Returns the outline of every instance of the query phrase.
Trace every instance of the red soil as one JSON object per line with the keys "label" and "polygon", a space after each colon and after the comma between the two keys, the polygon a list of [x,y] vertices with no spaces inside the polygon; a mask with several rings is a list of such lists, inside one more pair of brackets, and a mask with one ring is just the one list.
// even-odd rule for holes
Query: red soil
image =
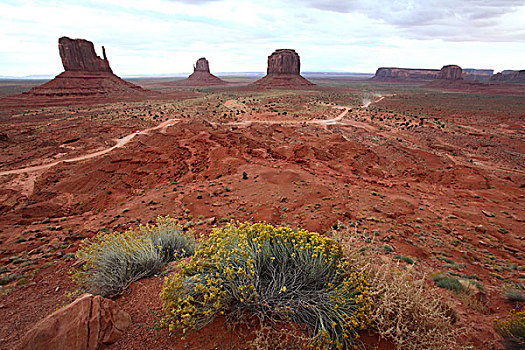
{"label": "red soil", "polygon": [[[11,321],[0,324],[0,348],[12,348],[27,329],[67,300],[63,293],[75,288],[66,273],[75,260],[71,256],[82,238],[93,236],[101,227],[120,231],[152,220],[159,215],[169,215],[194,228],[199,235],[207,235],[212,225],[234,220],[264,221],[326,233],[335,223],[359,223],[356,232],[379,247],[388,244],[396,250],[386,258],[403,254],[419,260],[414,268],[426,273],[450,269],[462,275],[477,275],[486,289],[487,303],[485,313],[471,309],[453,293],[443,289],[443,295],[459,314],[459,325],[466,328],[461,341],[478,349],[500,348],[499,338],[492,329],[491,320],[508,312],[513,306],[502,298],[502,279],[516,281],[524,273],[516,266],[523,266],[525,175],[523,156],[523,101],[519,98],[500,96],[500,100],[480,99],[482,111],[470,111],[469,97],[414,92],[390,96],[363,110],[356,102],[359,97],[333,91],[272,92],[236,91],[229,109],[243,112],[229,113],[223,123],[223,112],[215,114],[210,110],[224,108],[212,95],[192,100],[156,100],[133,104],[117,103],[88,106],[105,112],[93,120],[88,119],[94,112],[83,106],[69,112],[66,107],[53,110],[15,108],[8,100],[2,107],[2,130],[7,130],[8,141],[0,141],[2,172],[67,159],[113,147],[116,138],[165,122],[161,128],[134,136],[128,144],[97,157],[73,162],[63,162],[34,172],[0,176],[0,261],[7,270],[4,275],[27,274],[27,281],[9,283],[0,297],[0,309]],[[244,338],[228,331],[223,320],[217,320],[211,326],[185,340],[167,337],[166,332],[149,329],[157,319],[150,310],[160,313],[159,293],[162,277],[137,282],[117,302],[132,315],[133,324],[124,338],[110,348],[119,349],[140,349],[185,348],[214,349],[225,344],[242,347]],[[333,119],[345,111],[318,102],[347,105],[352,110],[334,122],[322,123],[314,119]],[[34,269],[51,260],[57,263],[38,272]],[[140,117],[147,109],[163,118]],[[72,143],[63,144],[79,134],[81,148]],[[443,256],[454,261],[458,266],[444,267]],[[275,118],[289,121],[276,124],[259,122]],[[263,109],[264,104],[280,112]]]}

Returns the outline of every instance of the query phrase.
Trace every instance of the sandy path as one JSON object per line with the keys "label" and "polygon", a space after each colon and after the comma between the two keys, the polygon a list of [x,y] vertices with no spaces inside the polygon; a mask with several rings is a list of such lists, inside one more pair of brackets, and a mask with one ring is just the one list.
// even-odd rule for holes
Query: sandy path
{"label": "sandy path", "polygon": [[137,135],[143,135],[155,130],[162,129],[161,132],[165,132],[166,128],[170,126],[170,124],[181,121],[178,119],[172,119],[165,121],[154,127],[146,129],[142,131],[133,133],[126,136],[120,139],[118,139],[115,145],[109,148],[95,152],[86,154],[81,156],[68,159],[61,160],[50,163],[29,167],[23,168],[0,172],[0,176],[3,175],[7,175],[29,173],[47,169],[52,167],[60,163],[71,163],[89,159],[101,156],[110,152],[115,149],[120,148],[124,146],[128,143]]}
{"label": "sandy path", "polygon": [[[0,176],[6,175],[30,173],[48,169],[60,163],[71,163],[94,158],[108,153],[127,144],[137,135],[143,135],[155,130],[161,129],[161,133],[165,133],[167,128],[173,124],[181,121],[178,119],[169,119],[154,127],[146,129],[142,131],[130,134],[118,140],[115,145],[109,148],[69,159],[65,159],[45,164],[0,172]],[[368,131],[373,131],[376,129],[367,124],[356,122],[341,123],[341,120],[350,112],[350,107],[344,106],[333,106],[334,109],[344,109],[337,117],[325,120],[317,119],[306,121],[282,120],[247,120],[240,122],[227,123],[223,125],[236,126],[250,126],[254,124],[263,124],[272,125],[276,124],[289,125],[296,125],[315,124],[327,127],[329,125],[349,125],[362,128]],[[365,108],[386,98],[382,96],[374,101],[369,101],[360,107]],[[226,102],[232,102],[233,100]]]}
{"label": "sandy path", "polygon": [[372,103],[377,103],[384,99],[386,97],[384,96],[380,96],[379,98],[374,101],[369,101],[362,105],[361,108],[365,108],[369,107]]}

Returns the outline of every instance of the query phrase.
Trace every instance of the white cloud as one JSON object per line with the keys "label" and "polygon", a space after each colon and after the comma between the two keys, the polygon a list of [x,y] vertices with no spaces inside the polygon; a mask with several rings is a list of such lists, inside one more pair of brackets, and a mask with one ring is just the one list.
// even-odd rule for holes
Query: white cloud
{"label": "white cloud", "polygon": [[190,72],[196,59],[203,56],[209,58],[212,71],[266,71],[266,56],[278,48],[295,48],[301,56],[303,71],[375,71],[378,66],[394,66],[439,68],[445,64],[453,63],[472,68],[523,69],[525,30],[525,7],[520,7],[521,1],[507,0],[467,0],[463,1],[441,0],[418,1],[368,0],[305,0],[301,1],[267,0],[244,1],[240,0],[148,0],[128,0],[124,2],[119,0],[69,1],[22,0],[0,3],[0,25],[3,29],[0,33],[0,75],[59,74],[62,70],[57,45],[58,38],[64,35],[93,41],[98,51],[104,44],[114,72],[121,75]]}

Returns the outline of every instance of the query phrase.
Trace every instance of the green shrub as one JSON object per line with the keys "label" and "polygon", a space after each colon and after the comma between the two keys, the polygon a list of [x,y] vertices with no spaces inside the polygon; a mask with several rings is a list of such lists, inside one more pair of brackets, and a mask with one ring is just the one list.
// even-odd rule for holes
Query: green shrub
{"label": "green shrub", "polygon": [[355,343],[357,332],[366,325],[366,314],[370,307],[367,284],[360,274],[350,270],[343,260],[341,247],[335,241],[307,231],[273,226],[261,223],[251,224],[230,224],[222,228],[215,228],[209,238],[196,252],[192,260],[180,264],[180,271],[171,278],[167,278],[161,294],[165,316],[164,323],[168,325],[170,330],[184,333],[204,327],[219,314],[240,317],[245,314],[257,316],[261,320],[275,324],[294,323],[304,328],[310,337],[308,344],[322,349],[345,348]]}
{"label": "green shrub", "polygon": [[142,278],[148,277],[160,271],[167,263],[193,254],[195,250],[195,241],[192,235],[183,233],[182,228],[177,225],[175,220],[165,217],[159,217],[155,226],[142,225],[136,230],[129,230],[123,233],[100,233],[93,238],[84,241],[75,255],[84,265],[74,274],[74,280],[79,283],[82,289],[88,292],[106,297],[111,297],[119,294],[133,282]]}
{"label": "green shrub", "polygon": [[438,287],[447,289],[452,291],[456,293],[464,292],[467,290],[466,289],[462,283],[457,279],[452,277],[445,277],[435,281],[435,282]]}
{"label": "green shrub", "polygon": [[508,348],[523,349],[525,346],[525,310],[516,313],[516,310],[512,310],[506,319],[502,319],[496,318],[493,322],[494,330],[503,337]]}
{"label": "green shrub", "polygon": [[395,255],[392,259],[404,261],[405,262],[409,264],[414,264],[414,262],[413,258],[406,256]]}

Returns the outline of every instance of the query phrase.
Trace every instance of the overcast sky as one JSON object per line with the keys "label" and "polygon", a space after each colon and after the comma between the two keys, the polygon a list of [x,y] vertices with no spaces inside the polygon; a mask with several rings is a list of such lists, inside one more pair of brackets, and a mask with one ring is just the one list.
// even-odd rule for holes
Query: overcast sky
{"label": "overcast sky", "polygon": [[105,46],[110,63],[115,73],[122,76],[138,74],[165,74],[191,71],[193,63],[200,57],[208,58],[212,72],[228,72],[265,71],[267,56],[278,48],[294,48],[301,57],[301,71],[329,71],[374,72],[379,66],[389,66],[438,69],[447,64],[458,64],[464,68],[525,69],[525,0],[253,0],[66,0],[0,0],[0,76],[55,75],[63,71],[58,51],[58,37],[65,36],[93,41],[99,54],[101,45]]}

